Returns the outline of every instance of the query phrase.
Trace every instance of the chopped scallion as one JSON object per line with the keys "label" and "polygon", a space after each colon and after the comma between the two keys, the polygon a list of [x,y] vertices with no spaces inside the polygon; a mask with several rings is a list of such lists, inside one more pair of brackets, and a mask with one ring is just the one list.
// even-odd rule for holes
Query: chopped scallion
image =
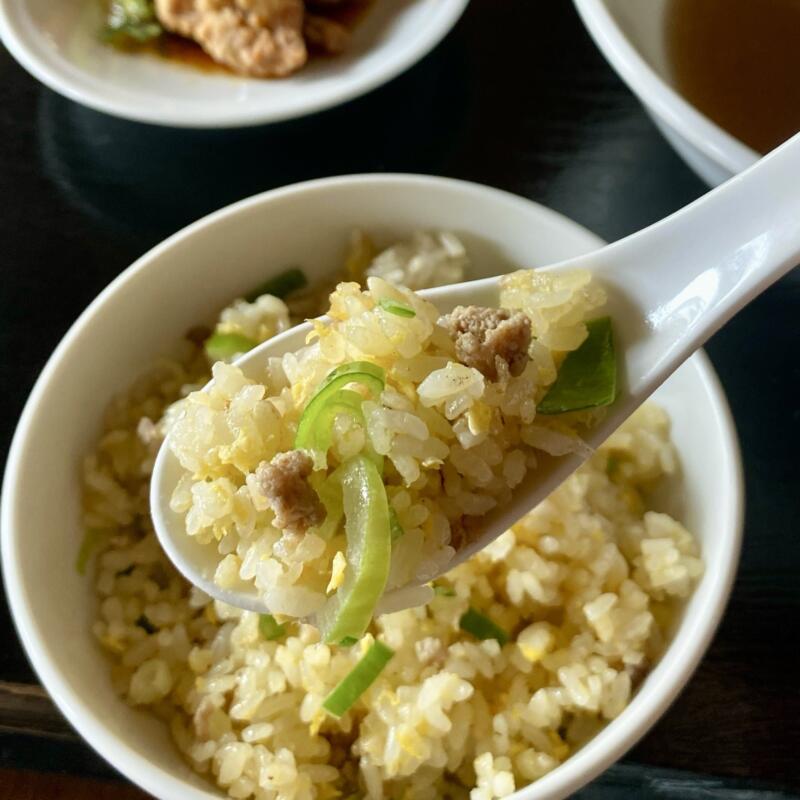
{"label": "chopped scallion", "polygon": [[106,532],[100,529],[88,528],[85,533],[76,559],[75,567],[78,573],[82,575],[85,574],[90,560],[95,552],[102,544],[105,538]]}
{"label": "chopped scallion", "polygon": [[463,630],[480,640],[495,639],[502,645],[506,644],[509,638],[506,632],[488,617],[470,607],[462,616],[459,621],[459,627]]}
{"label": "chopped scallion", "polygon": [[379,641],[375,641],[366,653],[350,672],[330,693],[323,702],[323,708],[336,717],[340,717],[348,711],[352,706],[374,682],[393,656],[395,651]]}
{"label": "chopped scallion", "polygon": [[456,592],[452,587],[442,584],[433,584],[435,595],[439,596],[448,597],[456,597]]}
{"label": "chopped scallion", "polygon": [[163,34],[164,30],[157,18],[153,0],[111,0],[105,26],[102,32],[102,37],[107,41],[116,45],[123,45],[127,43],[143,43],[157,38]]}
{"label": "chopped scallion", "polygon": [[406,318],[412,318],[416,316],[416,312],[408,305],[388,298],[382,298],[379,302],[379,306],[384,310],[394,315]]}
{"label": "chopped scallion", "polygon": [[383,480],[375,464],[365,456],[356,456],[337,469],[334,475],[341,480],[345,524],[347,564],[344,581],[319,613],[317,622],[325,643],[338,643],[345,639],[362,637],[372,618],[375,607],[385,588],[389,573],[391,554],[391,534],[389,518],[389,505]]}
{"label": "chopped scallion", "polygon": [[391,535],[392,543],[404,535],[404,530],[400,523],[395,509],[390,504],[389,509],[389,515]]}
{"label": "chopped scallion", "polygon": [[333,435],[333,425],[336,417],[340,414],[345,414],[352,417],[363,426],[363,415],[361,409],[361,404],[364,398],[356,392],[348,389],[340,389],[327,397],[326,401],[307,415],[304,412],[299,425],[294,444],[296,449],[311,449],[325,453],[331,447]]}
{"label": "chopped scallion", "polygon": [[275,640],[281,638],[286,634],[287,626],[284,624],[279,624],[271,614],[259,614],[259,630],[262,636],[268,641]]}
{"label": "chopped scallion", "polygon": [[310,479],[311,484],[325,508],[326,514],[325,518],[321,525],[317,527],[316,534],[328,542],[337,533],[344,514],[341,485],[338,479],[332,475],[328,477],[321,472],[315,472]]}
{"label": "chopped scallion", "polygon": [[536,408],[540,414],[550,415],[609,405],[615,401],[617,386],[617,370],[611,320],[608,316],[586,322],[588,336],[578,349],[569,353],[562,364],[556,379]]}
{"label": "chopped scallion", "polygon": [[247,352],[256,346],[258,343],[246,336],[234,333],[223,333],[215,332],[205,342],[204,346],[207,356],[213,361],[226,361],[239,354]]}
{"label": "chopped scallion", "polygon": [[[382,368],[370,362],[350,362],[332,370],[324,380],[304,409],[298,427],[294,445],[298,449],[310,449],[326,452],[330,446],[332,437],[332,426],[337,413],[350,413],[363,424],[361,405],[364,398],[356,392],[343,388],[349,384],[355,383],[365,386],[372,394],[377,396],[383,391],[385,384],[385,374]],[[373,458],[380,471],[382,468],[382,459],[378,463],[377,458]]]}
{"label": "chopped scallion", "polygon": [[342,639],[339,643],[340,646],[345,647],[350,647],[358,643],[359,639],[352,637],[347,636]]}
{"label": "chopped scallion", "polygon": [[284,299],[292,293],[306,287],[308,283],[306,276],[299,268],[292,268],[283,272],[255,288],[252,292],[244,297],[249,302],[255,302],[261,295],[271,295],[280,299]]}

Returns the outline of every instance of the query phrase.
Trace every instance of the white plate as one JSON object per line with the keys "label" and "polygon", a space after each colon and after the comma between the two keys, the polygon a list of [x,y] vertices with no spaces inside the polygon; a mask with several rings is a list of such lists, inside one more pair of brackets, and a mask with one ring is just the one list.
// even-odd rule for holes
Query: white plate
{"label": "white plate", "polygon": [[351,48],[340,57],[314,60],[294,76],[279,80],[257,79],[199,70],[152,55],[123,53],[102,43],[97,36],[103,22],[101,0],[0,0],[0,38],[17,60],[47,86],[73,100],[106,113],[138,121],[182,127],[205,128],[240,127],[284,120],[320,111],[359,96],[392,79],[422,58],[444,37],[461,15],[469,0],[377,0],[355,30]]}
{"label": "white plate", "polygon": [[[2,496],[2,567],[12,613],[29,657],[48,691],[79,733],[118,770],[160,799],[207,800],[221,796],[183,763],[163,724],[124,705],[111,688],[109,664],[89,633],[95,603],[88,579],[77,574],[73,566],[81,537],[78,467],[83,456],[95,446],[103,408],[157,356],[168,351],[191,325],[212,320],[222,306],[288,265],[302,265],[311,278],[328,275],[342,260],[349,231],[358,225],[386,242],[420,228],[453,230],[463,237],[480,274],[498,274],[514,266],[538,266],[588,252],[601,244],[599,239],[568,219],[519,197],[472,184],[430,177],[372,175],[314,181],[256,196],[199,221],[148,253],[109,286],[71,328],[44,369],[25,408],[9,454]],[[698,353],[669,379],[655,398],[671,413],[684,478],[669,488],[665,509],[679,514],[700,541],[707,568],[668,649],[624,713],[563,765],[514,796],[518,800],[565,798],[616,760],[650,728],[685,684],[711,640],[727,599],[739,556],[743,493],[739,451],[727,403],[705,355]]]}

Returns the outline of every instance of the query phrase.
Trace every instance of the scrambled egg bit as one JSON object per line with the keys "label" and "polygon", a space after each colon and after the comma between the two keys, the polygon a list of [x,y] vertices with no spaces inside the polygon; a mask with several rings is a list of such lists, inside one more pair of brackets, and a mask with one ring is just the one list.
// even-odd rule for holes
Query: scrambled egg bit
{"label": "scrambled egg bit", "polygon": [[347,564],[346,557],[342,551],[337,551],[332,561],[331,576],[330,580],[326,589],[326,594],[331,594],[341,586],[344,581]]}

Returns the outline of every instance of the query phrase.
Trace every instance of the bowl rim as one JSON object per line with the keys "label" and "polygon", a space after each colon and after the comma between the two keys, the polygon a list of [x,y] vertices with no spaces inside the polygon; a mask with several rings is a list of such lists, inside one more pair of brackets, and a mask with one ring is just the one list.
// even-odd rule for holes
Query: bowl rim
{"label": "bowl rim", "polygon": [[[259,206],[266,207],[282,198],[368,183],[383,188],[400,185],[421,189],[436,187],[470,193],[490,203],[514,206],[553,224],[579,231],[602,246],[601,239],[570,218],[523,197],[472,182],[431,176],[386,173],[353,175],[313,180],[277,188],[234,203],[204,217],[165,239],[130,265],[95,298],[66,332],[43,368],[27,400],[9,449],[0,499],[0,560],[6,595],[17,632],[29,660],[54,702],[85,741],[118,771],[156,797],[189,800],[210,800],[214,788],[200,789],[150,763],[123,740],[108,734],[101,718],[87,708],[80,694],[64,679],[51,656],[28,599],[29,591],[17,566],[15,525],[19,477],[28,431],[37,425],[38,406],[62,359],[104,303],[147,269],[154,269],[163,254],[201,230]],[[648,693],[637,693],[623,717],[627,725],[614,727],[614,720],[602,731],[607,734],[595,749],[588,744],[549,774],[514,793],[516,800],[540,800],[562,798],[589,782],[625,754],[663,714],[684,687],[709,646],[726,606],[738,565],[741,546],[744,506],[744,476],[738,440],[729,405],[708,357],[701,349],[690,357],[700,382],[712,399],[723,445],[722,461],[731,473],[732,485],[721,519],[729,538],[709,598],[709,610],[691,620],[679,667],[667,673]]]}
{"label": "bowl rim", "polygon": [[574,0],[577,11],[595,43],[619,76],[646,106],[664,122],[710,159],[736,175],[758,161],[763,156],[714,122],[669,85],[656,70],[652,68],[625,34],[610,11],[606,0]]}
{"label": "bowl rim", "polygon": [[[272,107],[267,103],[238,105],[212,115],[196,112],[186,108],[176,112],[169,106],[149,104],[145,101],[132,101],[106,94],[101,90],[83,87],[40,55],[15,18],[14,6],[19,0],[0,0],[0,40],[19,64],[42,84],[68,99],[97,111],[130,121],[179,128],[204,129],[227,129],[263,125],[298,118],[330,109],[368,93],[404,73],[434,49],[456,24],[466,9],[470,0],[442,0],[434,6],[430,21],[408,45],[400,49],[379,68],[354,80],[346,78],[333,84],[323,93],[311,99]],[[303,93],[302,85],[297,91]],[[251,78],[247,80],[269,80]]]}

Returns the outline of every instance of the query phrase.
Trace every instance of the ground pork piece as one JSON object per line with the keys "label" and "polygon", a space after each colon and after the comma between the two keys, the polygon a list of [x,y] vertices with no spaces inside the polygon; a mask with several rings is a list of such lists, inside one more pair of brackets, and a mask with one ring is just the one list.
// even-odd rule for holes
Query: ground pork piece
{"label": "ground pork piece", "polygon": [[237,72],[260,77],[278,77],[288,75],[303,66],[307,60],[307,52],[302,33],[304,6],[302,0],[155,0],[157,16],[166,29],[197,41],[215,61],[228,66]]}
{"label": "ground pork piece", "polygon": [[256,477],[260,487],[275,515],[274,526],[291,534],[303,534],[311,527],[321,524],[325,518],[325,510],[316,493],[307,480],[312,471],[313,461],[305,451],[295,450],[277,454],[270,463],[264,462],[257,468]]}
{"label": "ground pork piece", "polygon": [[341,53],[347,48],[350,38],[349,32],[344,25],[319,15],[313,14],[307,12],[305,16],[303,30],[306,41],[310,47],[329,55],[337,55]]}
{"label": "ground pork piece", "polygon": [[524,312],[474,306],[459,306],[439,321],[454,340],[457,358],[465,365],[477,369],[489,380],[497,380],[500,366],[498,360],[505,363],[511,375],[519,375],[524,369],[529,359],[528,351],[531,340],[531,322]]}

